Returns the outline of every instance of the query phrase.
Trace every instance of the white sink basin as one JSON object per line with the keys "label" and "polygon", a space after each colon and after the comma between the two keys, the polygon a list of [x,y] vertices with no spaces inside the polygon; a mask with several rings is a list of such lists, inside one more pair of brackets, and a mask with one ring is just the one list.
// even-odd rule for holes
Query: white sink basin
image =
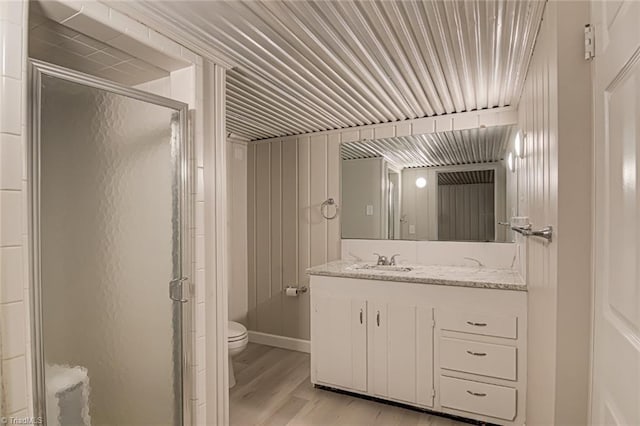
{"label": "white sink basin", "polygon": [[360,270],[375,270],[379,271],[400,272],[409,272],[413,270],[413,268],[408,266],[388,265],[374,265],[364,264],[362,265],[354,265],[349,269]]}

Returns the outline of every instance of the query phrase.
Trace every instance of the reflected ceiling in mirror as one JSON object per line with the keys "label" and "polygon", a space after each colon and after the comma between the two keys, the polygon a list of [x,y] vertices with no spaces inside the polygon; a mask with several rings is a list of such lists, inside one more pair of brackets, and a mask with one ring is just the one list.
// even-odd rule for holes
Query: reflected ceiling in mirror
{"label": "reflected ceiling in mirror", "polygon": [[342,238],[468,241],[510,241],[511,233],[497,223],[515,215],[516,193],[515,175],[508,171],[505,160],[514,147],[515,126],[497,126],[345,143],[341,144],[342,176]]}
{"label": "reflected ceiling in mirror", "polygon": [[407,136],[343,143],[341,147],[341,159],[346,160],[373,158],[383,158],[396,169],[447,166],[496,162],[504,160],[508,145],[513,138],[513,126],[498,126],[493,127],[458,130],[446,132]]}

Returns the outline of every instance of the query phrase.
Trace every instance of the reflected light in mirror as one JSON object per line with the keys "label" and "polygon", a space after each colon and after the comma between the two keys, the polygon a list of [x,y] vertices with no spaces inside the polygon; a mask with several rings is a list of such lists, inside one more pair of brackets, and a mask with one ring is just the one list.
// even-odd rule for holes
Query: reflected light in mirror
{"label": "reflected light in mirror", "polygon": [[427,182],[425,178],[424,177],[420,177],[416,179],[416,186],[419,188],[423,188],[426,186]]}
{"label": "reflected light in mirror", "polygon": [[515,153],[518,158],[522,158],[523,156],[523,140],[522,133],[523,132],[519,131],[516,134],[514,144]]}

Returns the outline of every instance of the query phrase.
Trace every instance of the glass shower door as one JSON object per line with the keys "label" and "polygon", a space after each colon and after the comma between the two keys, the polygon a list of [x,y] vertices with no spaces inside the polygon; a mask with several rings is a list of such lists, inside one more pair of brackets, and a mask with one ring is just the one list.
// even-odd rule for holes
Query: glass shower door
{"label": "glass shower door", "polygon": [[147,95],[36,63],[34,115],[38,117],[39,145],[39,185],[35,211],[39,218],[39,275],[40,329],[36,336],[40,341],[41,397],[45,397],[48,425],[138,425],[182,424],[182,297],[180,289],[183,262],[181,238],[185,166],[183,152],[184,104]]}

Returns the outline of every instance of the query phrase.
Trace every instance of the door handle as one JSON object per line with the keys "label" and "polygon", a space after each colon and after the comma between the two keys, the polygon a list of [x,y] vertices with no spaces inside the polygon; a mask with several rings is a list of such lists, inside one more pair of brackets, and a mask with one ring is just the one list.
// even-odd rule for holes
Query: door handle
{"label": "door handle", "polygon": [[182,278],[177,278],[170,281],[169,291],[169,295],[170,299],[176,302],[185,303],[189,300],[183,297],[183,283],[189,279],[186,277],[180,277]]}
{"label": "door handle", "polygon": [[363,324],[363,309],[360,309],[359,316],[360,324]]}
{"label": "door handle", "polygon": [[380,311],[377,311],[376,320],[378,328],[380,325]]}

